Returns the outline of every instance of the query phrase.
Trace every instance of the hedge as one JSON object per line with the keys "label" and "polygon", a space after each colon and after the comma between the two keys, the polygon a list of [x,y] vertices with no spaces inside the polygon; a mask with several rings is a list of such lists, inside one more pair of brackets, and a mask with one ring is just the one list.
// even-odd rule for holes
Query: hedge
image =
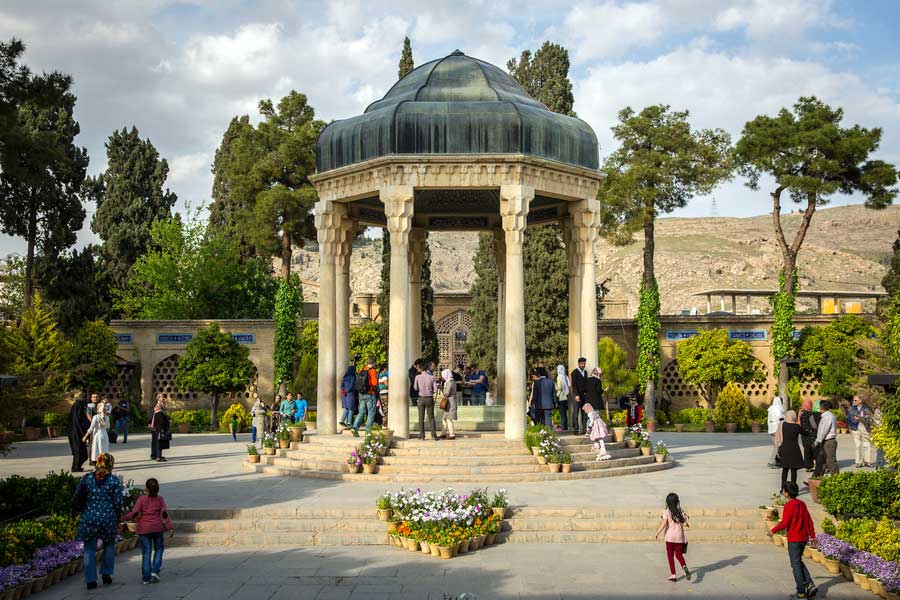
{"label": "hedge", "polygon": [[821,481],[818,492],[819,503],[831,514],[839,517],[850,516],[863,516],[875,519],[886,517],[893,519],[900,519],[900,488],[896,474],[885,469],[872,472],[846,472],[824,477]]}
{"label": "hedge", "polygon": [[702,425],[707,421],[712,419],[712,414],[710,410],[705,408],[689,408],[672,412],[671,417],[672,422],[676,424],[693,424]]}
{"label": "hedge", "polygon": [[65,472],[51,472],[44,478],[23,477],[18,475],[12,475],[4,479],[0,479],[0,520],[7,520],[21,515],[36,516],[61,513],[68,514],[71,508],[71,502],[78,480],[70,474]]}

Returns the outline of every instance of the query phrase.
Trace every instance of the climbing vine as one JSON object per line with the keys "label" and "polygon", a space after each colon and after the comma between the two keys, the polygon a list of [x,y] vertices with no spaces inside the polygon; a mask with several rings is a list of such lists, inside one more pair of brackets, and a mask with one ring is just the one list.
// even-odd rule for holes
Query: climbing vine
{"label": "climbing vine", "polygon": [[655,283],[649,288],[642,281],[639,297],[639,306],[636,317],[638,329],[638,359],[637,370],[642,391],[646,390],[647,382],[658,380],[660,365],[660,349],[659,336],[660,324],[659,320],[660,302],[658,287]]}
{"label": "climbing vine", "polygon": [[772,341],[771,348],[774,366],[774,375],[777,379],[780,370],[781,360],[792,354],[794,347],[794,340],[793,336],[794,328],[793,320],[795,312],[795,295],[797,291],[797,278],[795,270],[793,290],[785,290],[785,278],[783,270],[779,277],[779,290],[770,300],[773,310]]}
{"label": "climbing vine", "polygon": [[275,332],[274,347],[275,381],[276,385],[289,384],[293,375],[295,359],[299,350],[299,342],[297,336],[297,318],[301,310],[301,286],[298,275],[292,274],[290,281],[280,280],[275,302]]}

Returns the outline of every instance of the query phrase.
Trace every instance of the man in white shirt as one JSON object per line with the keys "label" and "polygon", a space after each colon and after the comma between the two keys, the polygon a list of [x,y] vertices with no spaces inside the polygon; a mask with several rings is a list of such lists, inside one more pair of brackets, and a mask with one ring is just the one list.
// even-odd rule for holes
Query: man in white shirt
{"label": "man in white shirt", "polygon": [[816,468],[812,476],[817,477],[823,475],[823,470],[828,474],[835,474],[839,472],[836,456],[837,445],[836,434],[836,418],[830,410],[830,401],[821,401],[820,408],[822,412],[817,430],[815,445],[817,455]]}

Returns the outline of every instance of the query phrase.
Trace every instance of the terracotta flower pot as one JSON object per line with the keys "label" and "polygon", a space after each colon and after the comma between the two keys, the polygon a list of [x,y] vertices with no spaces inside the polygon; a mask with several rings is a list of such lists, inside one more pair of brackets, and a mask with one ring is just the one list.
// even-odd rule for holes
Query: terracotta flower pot
{"label": "terracotta flower pot", "polygon": [[627,442],[628,448],[632,449],[636,448],[638,443],[637,440],[629,439]]}
{"label": "terracotta flower pot", "polygon": [[625,441],[626,427],[613,427],[613,433],[615,437],[615,442],[619,443]]}
{"label": "terracotta flower pot", "polygon": [[[864,590],[870,590],[870,587],[868,578],[865,574],[854,571],[852,573],[853,577],[853,581],[858,585]],[[829,571],[831,574],[831,570],[829,567]],[[828,566],[826,563],[826,569]],[[838,571],[839,573],[839,566]]]}
{"label": "terracotta flower pot", "polygon": [[387,532],[391,533],[392,532],[396,532],[398,528],[398,521],[389,520],[386,522]]}
{"label": "terracotta flower pot", "polygon": [[727,423],[726,422],[725,427],[727,433],[735,433],[737,430],[738,423]]}
{"label": "terracotta flower pot", "polygon": [[649,421],[649,419],[646,423],[646,427],[648,432],[656,432],[657,428],[657,423],[654,421]]}
{"label": "terracotta flower pot", "polygon": [[316,429],[316,422],[314,421],[305,421],[303,422],[307,430],[314,429]]}
{"label": "terracotta flower pot", "polygon": [[305,426],[301,423],[290,427],[291,442],[303,442],[303,434],[305,430]]}
{"label": "terracotta flower pot", "polygon": [[818,488],[820,484],[821,480],[819,479],[810,478],[808,481],[808,485],[811,497],[814,502],[818,503]]}
{"label": "terracotta flower pot", "polygon": [[40,427],[25,427],[23,431],[24,439],[26,441],[35,441],[39,440],[40,436]]}
{"label": "terracotta flower pot", "polygon": [[492,510],[493,514],[497,516],[498,518],[503,519],[505,515],[506,509],[505,507],[492,507]]}
{"label": "terracotta flower pot", "polygon": [[845,563],[841,562],[840,565],[841,573],[847,581],[853,581],[852,571],[849,565]]}
{"label": "terracotta flower pot", "polygon": [[706,421],[705,424],[705,430],[707,433],[711,433],[715,432],[715,425],[714,421]]}
{"label": "terracotta flower pot", "polygon": [[680,432],[679,433],[684,431],[685,425],[680,423],[674,425],[676,432]]}
{"label": "terracotta flower pot", "polygon": [[537,455],[536,459],[537,457],[538,464],[542,465],[546,465],[548,463],[547,462],[546,458],[540,455]]}
{"label": "terracotta flower pot", "polygon": [[177,425],[177,429],[179,433],[184,434],[190,433],[191,429],[191,424],[189,423],[180,423]]}
{"label": "terracotta flower pot", "polygon": [[651,453],[652,448],[648,446],[647,447],[643,446],[640,449],[643,456],[649,456]]}
{"label": "terracotta flower pot", "polygon": [[279,438],[278,443],[280,449],[288,449],[290,445],[290,439],[280,439]]}
{"label": "terracotta flower pot", "polygon": [[439,557],[441,556],[440,548],[437,544],[431,543],[433,544],[429,544],[430,555],[432,556]]}
{"label": "terracotta flower pot", "polygon": [[832,559],[827,556],[823,558],[822,564],[830,574],[835,575],[840,574],[840,561]]}
{"label": "terracotta flower pot", "polygon": [[260,457],[259,453],[254,455],[248,455],[248,462],[253,463],[259,463],[260,461]]}
{"label": "terracotta flower pot", "polygon": [[417,552],[421,551],[419,542],[412,538],[407,538],[406,545],[407,550],[413,552]]}
{"label": "terracotta flower pot", "polygon": [[753,422],[752,424],[751,422],[751,429],[752,433],[760,433],[761,429],[761,425],[757,422]]}
{"label": "terracotta flower pot", "polygon": [[485,541],[485,545],[491,545],[495,542],[496,536],[497,535],[492,533],[487,535]]}
{"label": "terracotta flower pot", "polygon": [[47,429],[47,434],[49,438],[53,438],[57,437],[59,432],[59,428],[57,427],[53,427],[49,426],[45,429]]}
{"label": "terracotta flower pot", "polygon": [[459,553],[464,553],[469,552],[470,546],[470,541],[471,540],[467,539],[466,540],[462,540],[459,545],[458,550]]}
{"label": "terracotta flower pot", "polygon": [[886,597],[886,591],[881,581],[876,579],[870,578],[868,580],[870,586],[870,590],[875,594],[883,598]]}
{"label": "terracotta flower pot", "polygon": [[662,463],[666,461],[667,455],[663,454],[655,454],[655,459],[657,463]]}
{"label": "terracotta flower pot", "polygon": [[453,554],[453,546],[439,546],[439,556],[443,559],[448,559],[452,558]]}
{"label": "terracotta flower pot", "polygon": [[568,474],[571,472],[572,464],[570,463],[564,463],[560,466],[563,474]]}
{"label": "terracotta flower pot", "polygon": [[350,473],[359,473],[361,468],[360,465],[354,464],[349,464],[349,462],[347,466],[349,474]]}
{"label": "terracotta flower pot", "polygon": [[392,509],[388,508],[389,509],[378,509],[378,515],[381,521],[389,521],[392,514]]}
{"label": "terracotta flower pot", "polygon": [[[46,583],[47,577],[43,576],[44,577],[37,577],[32,579],[32,588],[31,593],[34,594],[41,592],[44,588]],[[867,587],[863,589],[868,589]]]}
{"label": "terracotta flower pot", "polygon": [[549,472],[554,473],[559,473],[561,464],[559,463],[555,463],[549,462],[547,463],[549,470]]}
{"label": "terracotta flower pot", "polygon": [[533,455],[537,457],[540,456],[540,450],[538,446],[532,446],[531,449]]}
{"label": "terracotta flower pot", "polygon": [[262,452],[266,455],[274,455],[276,449],[274,448],[264,447]]}
{"label": "terracotta flower pot", "polygon": [[373,463],[374,464],[363,464],[363,470],[364,474],[369,475],[373,474],[375,471],[377,465]]}

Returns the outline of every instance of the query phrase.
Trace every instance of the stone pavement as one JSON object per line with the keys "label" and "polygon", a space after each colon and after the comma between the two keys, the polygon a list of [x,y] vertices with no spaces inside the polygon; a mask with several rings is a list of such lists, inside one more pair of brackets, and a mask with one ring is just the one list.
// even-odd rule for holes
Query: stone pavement
{"label": "stone pavement", "polygon": [[[609,505],[649,507],[661,506],[668,491],[678,492],[687,511],[694,507],[734,507],[753,508],[765,502],[780,487],[780,471],[765,467],[772,443],[768,434],[659,433],[656,438],[666,441],[678,465],[667,471],[608,479],[493,485],[509,489],[512,504],[534,506],[600,506]],[[226,434],[175,434],[167,463],[149,462],[149,434],[130,436],[128,445],[112,445],[117,473],[140,484],[149,476],[160,479],[163,494],[171,507],[218,508],[238,508],[268,505],[371,506],[376,496],[386,489],[399,489],[401,485],[316,480],[245,473],[241,468],[249,435],[243,434],[236,443]],[[71,463],[67,439],[19,442],[11,453],[0,460],[0,478],[14,473],[39,477],[52,470],[68,469]],[[853,468],[853,442],[848,434],[839,437],[838,458],[842,469]],[[440,452],[440,445],[453,442],[435,442],[435,453]],[[801,471],[798,480],[803,481],[807,474]],[[465,484],[455,484],[456,489],[465,489]]]}
{"label": "stone pavement", "polygon": [[[384,599],[441,600],[469,592],[479,599],[601,599],[714,598],[718,600],[786,598],[794,589],[786,552],[771,545],[691,545],[687,559],[695,574],[692,581],[667,582],[668,571],[663,543],[656,544],[560,545],[496,545],[448,561],[390,547],[272,549],[258,548],[173,548],[166,551],[161,584],[148,586],[140,585],[140,550],[134,550],[119,559],[113,585],[87,593],[80,573],[40,594],[40,600],[64,600],[87,598],[218,600],[380,600]],[[874,597],[839,576],[829,576],[821,566],[810,561],[808,566],[821,591],[819,597],[838,600],[867,599]]]}

